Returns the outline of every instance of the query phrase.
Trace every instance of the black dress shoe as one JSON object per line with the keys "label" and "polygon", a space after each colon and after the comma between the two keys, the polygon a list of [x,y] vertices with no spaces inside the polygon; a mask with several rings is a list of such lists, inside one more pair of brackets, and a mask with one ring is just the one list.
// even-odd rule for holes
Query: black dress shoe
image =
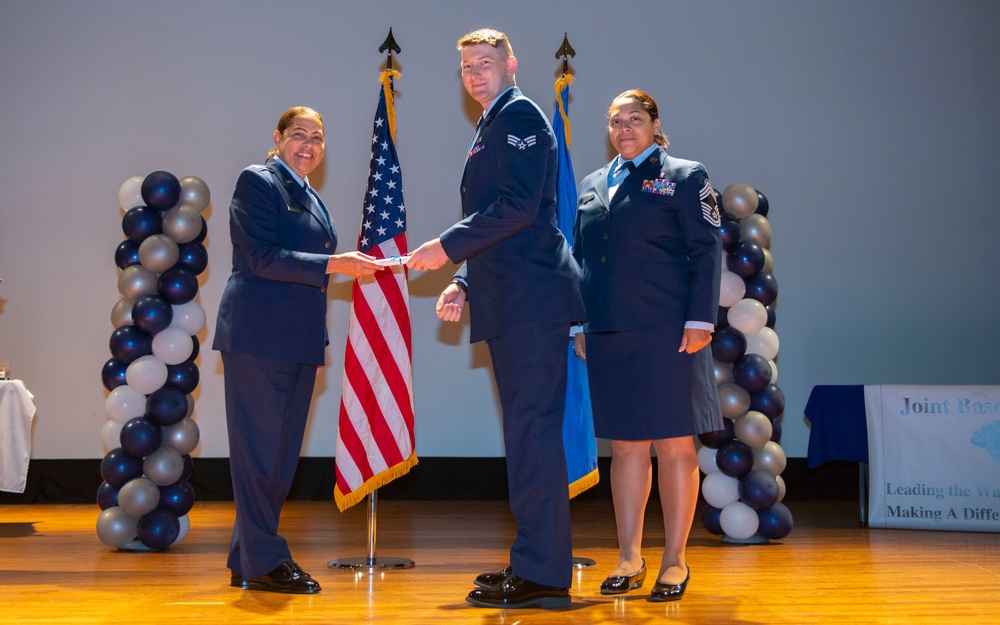
{"label": "black dress shoe", "polygon": [[231,572],[231,581],[230,586],[240,588],[246,588],[246,581],[243,579],[241,574],[235,572]]}
{"label": "black dress shoe", "polygon": [[647,571],[643,558],[641,568],[634,574],[622,576],[609,576],[601,583],[600,588],[601,594],[608,595],[624,594],[631,590],[641,588],[646,577]]}
{"label": "black dress shoe", "polygon": [[476,577],[474,582],[478,587],[491,589],[497,587],[514,574],[510,565],[498,572],[490,572],[481,574]]}
{"label": "black dress shoe", "polygon": [[320,585],[307,573],[293,561],[287,561],[265,575],[252,580],[243,580],[243,587],[247,589],[292,594],[310,594],[321,591]]}
{"label": "black dress shoe", "polygon": [[684,580],[679,584],[667,584],[657,581],[650,593],[648,601],[655,602],[664,602],[680,600],[684,594],[690,578],[690,568],[687,566],[687,574]]}
{"label": "black dress shoe", "polygon": [[471,591],[465,601],[475,606],[481,607],[513,609],[534,607],[543,608],[554,608],[570,606],[571,598],[567,588],[560,588],[539,584],[515,575],[511,575],[495,588],[478,588]]}

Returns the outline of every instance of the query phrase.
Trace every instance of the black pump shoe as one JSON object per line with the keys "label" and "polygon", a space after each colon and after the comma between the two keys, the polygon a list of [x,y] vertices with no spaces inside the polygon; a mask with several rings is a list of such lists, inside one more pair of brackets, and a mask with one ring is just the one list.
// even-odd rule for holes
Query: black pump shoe
{"label": "black pump shoe", "polygon": [[681,584],[667,584],[657,581],[652,590],[648,599],[651,602],[667,602],[680,600],[684,594],[690,578],[690,568],[688,565],[687,570],[687,575]]}
{"label": "black pump shoe", "polygon": [[609,576],[600,584],[600,590],[602,595],[614,595],[627,593],[628,591],[641,588],[646,577],[647,571],[643,558],[641,567],[637,572],[630,575],[620,576]]}

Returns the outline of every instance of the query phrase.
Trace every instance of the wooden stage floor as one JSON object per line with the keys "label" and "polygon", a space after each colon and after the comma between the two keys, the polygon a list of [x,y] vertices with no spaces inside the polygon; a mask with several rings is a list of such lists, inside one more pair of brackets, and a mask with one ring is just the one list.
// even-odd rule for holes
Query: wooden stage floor
{"label": "wooden stage floor", "polygon": [[[856,502],[788,502],[797,523],[788,538],[761,546],[730,545],[707,533],[696,518],[687,553],[693,576],[684,600],[674,603],[648,603],[642,590],[618,598],[599,595],[598,586],[617,561],[611,501],[573,501],[574,555],[597,560],[597,565],[575,572],[571,608],[559,610],[495,610],[469,607],[464,600],[475,574],[503,567],[514,530],[504,501],[384,502],[379,504],[377,556],[412,558],[415,568],[370,573],[328,568],[331,559],[367,556],[367,509],[362,504],[340,514],[332,501],[287,503],[282,526],[297,561],[322,584],[323,592],[308,597],[248,591],[229,587],[225,556],[234,513],[231,502],[199,502],[191,512],[191,532],[182,542],[161,553],[123,553],[100,544],[95,531],[97,505],[0,505],[0,617],[6,623],[254,624],[289,623],[365,623],[584,624],[613,623],[796,624],[933,623],[992,624],[1000,622],[1000,534],[860,529]],[[644,553],[655,574],[662,534],[657,504],[648,507]]]}

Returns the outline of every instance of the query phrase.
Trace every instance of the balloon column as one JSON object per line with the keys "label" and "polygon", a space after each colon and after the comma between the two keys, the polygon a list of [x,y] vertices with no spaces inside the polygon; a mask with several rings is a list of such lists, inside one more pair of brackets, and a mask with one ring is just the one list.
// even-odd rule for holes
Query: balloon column
{"label": "balloon column", "polygon": [[203,244],[208,227],[200,213],[210,204],[209,189],[203,180],[193,176],[179,179],[164,170],[127,179],[119,189],[119,204],[124,213],[122,227],[125,237],[114,254],[119,270],[118,288],[121,298],[112,309],[111,357],[104,365],[101,380],[110,393],[106,401],[107,420],[101,432],[106,454],[101,464],[102,483],[96,497],[101,510],[95,527],[102,543],[125,550],[162,550],[184,538],[190,526],[188,514],[194,503],[194,490],[188,481],[192,467],[191,453],[199,442],[199,428],[192,418],[195,403],[190,395],[199,382],[197,333],[205,326],[206,313],[196,300],[199,285],[197,276],[207,268],[208,256]]}
{"label": "balloon column", "polygon": [[785,467],[786,459],[780,443],[784,395],[776,384],[778,373],[775,361],[779,345],[778,337],[773,328],[775,324],[774,304],[779,289],[773,275],[773,261],[770,251],[771,228],[767,219],[769,205],[765,196],[747,184],[735,183],[725,188],[719,202],[724,211],[721,229],[724,262],[721,283],[719,316],[712,344],[716,381],[725,426],[723,430],[700,435],[699,466],[706,475],[702,484],[702,493],[707,503],[702,510],[702,520],[708,530],[733,542],[764,542],[785,537],[792,530],[792,515],[783,503],[785,484],[780,475]]}

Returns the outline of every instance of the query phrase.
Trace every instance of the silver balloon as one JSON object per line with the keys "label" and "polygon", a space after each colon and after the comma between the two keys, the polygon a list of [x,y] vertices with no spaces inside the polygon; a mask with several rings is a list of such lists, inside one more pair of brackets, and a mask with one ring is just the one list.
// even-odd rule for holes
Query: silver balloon
{"label": "silver balloon", "polygon": [[196,448],[200,439],[200,433],[197,425],[191,418],[185,418],[176,424],[162,428],[163,434],[162,446],[173,448],[181,455],[188,454]]}
{"label": "silver balloon", "polygon": [[138,254],[141,266],[155,273],[161,273],[174,266],[179,258],[179,251],[177,243],[170,237],[163,234],[154,234],[143,240],[139,247]]}
{"label": "silver balloon", "polygon": [[754,450],[754,462],[752,468],[754,470],[765,470],[775,476],[783,472],[787,462],[785,454],[780,445],[772,441],[768,441],[763,447]]}
{"label": "silver balloon", "polygon": [[129,516],[137,518],[149,513],[157,507],[160,497],[159,487],[150,479],[144,477],[140,477],[131,480],[121,487],[118,496],[119,507]]}
{"label": "silver balloon", "polygon": [[157,274],[140,265],[133,265],[123,270],[118,280],[118,289],[123,298],[134,303],[141,295],[153,294],[157,294],[157,282],[158,278]]}
{"label": "silver balloon", "polygon": [[726,363],[713,359],[713,364],[716,386],[720,386],[725,383],[734,381],[733,374],[733,363]]}
{"label": "silver balloon", "polygon": [[758,197],[755,189],[749,185],[742,183],[734,183],[727,186],[723,192],[723,207],[726,212],[738,219],[742,219],[754,213],[758,205]]}
{"label": "silver balloon", "polygon": [[767,416],[757,411],[752,410],[736,419],[734,423],[734,432],[738,440],[755,449],[762,448],[770,439],[772,432],[772,425]]}
{"label": "silver balloon", "polygon": [[185,243],[195,240],[201,232],[202,226],[202,218],[200,212],[192,206],[182,204],[166,211],[162,220],[162,229],[164,234],[178,243]]}
{"label": "silver balloon", "polygon": [[783,479],[780,475],[776,475],[775,479],[778,485],[778,497],[775,503],[780,503],[784,498],[786,494],[786,487],[785,483]]}
{"label": "silver balloon", "polygon": [[145,177],[143,176],[133,176],[125,181],[121,186],[118,193],[118,199],[120,208],[126,212],[132,208],[146,205],[141,194],[141,187]]}
{"label": "silver balloon", "polygon": [[189,394],[185,396],[187,404],[187,410],[184,418],[190,418],[193,414],[195,406],[195,401],[193,397]]}
{"label": "silver balloon", "polygon": [[166,486],[174,483],[180,478],[183,472],[183,458],[174,448],[163,446],[145,458],[143,464],[143,474],[159,486]]}
{"label": "silver balloon", "polygon": [[751,241],[765,249],[769,247],[771,238],[771,227],[766,217],[758,214],[752,214],[740,220],[740,241]]}
{"label": "silver balloon", "polygon": [[728,382],[718,386],[718,392],[722,415],[727,418],[732,419],[736,419],[748,411],[751,399],[748,391],[744,389],[734,382]]}
{"label": "silver balloon", "polygon": [[764,256],[765,260],[760,273],[769,274],[773,274],[774,264],[773,257],[771,253],[768,248],[763,248]]}
{"label": "silver balloon", "polygon": [[114,306],[111,313],[111,321],[114,328],[118,328],[127,325],[133,325],[131,314],[133,303],[127,299],[121,298]]}
{"label": "silver balloon", "polygon": [[121,547],[137,537],[137,526],[139,519],[128,515],[117,505],[106,509],[99,515],[96,524],[97,534],[102,543],[114,547]]}
{"label": "silver balloon", "polygon": [[200,178],[195,176],[187,176],[179,180],[181,186],[180,203],[192,207],[199,212],[204,211],[210,203],[210,194],[208,185]]}

